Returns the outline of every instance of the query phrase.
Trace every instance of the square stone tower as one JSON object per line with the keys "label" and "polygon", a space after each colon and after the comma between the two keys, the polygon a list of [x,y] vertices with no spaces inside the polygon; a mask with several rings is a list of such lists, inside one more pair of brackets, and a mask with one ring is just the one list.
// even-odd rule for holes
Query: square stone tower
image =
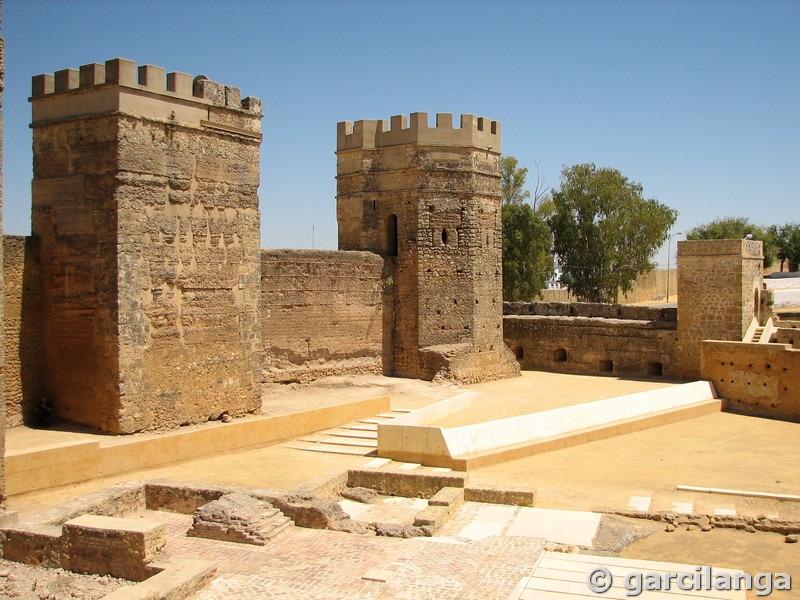
{"label": "square stone tower", "polygon": [[520,367],[502,340],[502,263],[500,155],[500,123],[464,114],[459,127],[454,127],[451,114],[437,114],[435,127],[429,127],[427,113],[412,113],[409,120],[404,116],[391,117],[391,124],[381,120],[338,123],[337,148],[337,211],[340,250],[369,250],[385,256],[388,274],[383,284],[391,295],[391,306],[385,312],[384,371],[395,375],[428,379],[450,379],[472,382],[517,375]]}
{"label": "square stone tower", "polygon": [[702,340],[741,341],[753,318],[760,319],[760,310],[763,281],[763,246],[761,241],[732,239],[722,240],[690,240],[678,242],[678,370],[681,377],[691,379],[700,378],[700,344]]}
{"label": "square stone tower", "polygon": [[218,417],[223,411],[237,416],[260,408],[261,333],[260,320],[260,218],[258,201],[261,105],[257,98],[241,99],[239,89],[149,65],[139,66],[128,60],[116,59],[34,77],[31,96],[34,161],[32,232],[39,242],[42,280],[48,283],[42,291],[44,388],[58,418],[115,433],[168,428]]}

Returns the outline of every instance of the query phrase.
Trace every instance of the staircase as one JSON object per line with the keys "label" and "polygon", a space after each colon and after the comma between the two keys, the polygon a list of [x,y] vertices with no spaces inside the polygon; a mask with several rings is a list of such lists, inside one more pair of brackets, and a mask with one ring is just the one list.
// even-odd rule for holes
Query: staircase
{"label": "staircase", "polygon": [[774,340],[777,329],[772,318],[769,318],[763,327],[759,325],[757,320],[754,316],[746,332],[743,337],[742,341],[752,343],[760,343],[764,344],[773,342]]}

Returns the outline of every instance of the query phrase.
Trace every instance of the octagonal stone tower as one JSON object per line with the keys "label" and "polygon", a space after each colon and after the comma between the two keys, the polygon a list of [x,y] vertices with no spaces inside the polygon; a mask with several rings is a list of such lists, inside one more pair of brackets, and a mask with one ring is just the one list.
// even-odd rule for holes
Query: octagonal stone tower
{"label": "octagonal stone tower", "polygon": [[57,417],[110,432],[125,433],[206,421],[225,412],[237,416],[260,409],[261,330],[260,323],[260,217],[258,201],[261,105],[257,98],[241,99],[239,89],[149,65],[139,66],[128,60],[118,59],[34,77],[32,94],[34,166],[32,230],[39,243],[42,280],[49,283],[42,291],[44,388]]}
{"label": "octagonal stone tower", "polygon": [[368,250],[384,255],[389,276],[383,282],[391,296],[391,304],[384,312],[384,371],[388,374],[426,379],[453,379],[467,383],[519,375],[519,366],[502,338],[502,262],[500,154],[500,123],[462,114],[460,127],[454,127],[451,114],[437,114],[435,127],[429,127],[427,113],[411,113],[410,120],[403,116],[392,116],[390,124],[382,120],[338,123],[337,143],[337,211],[340,250]]}

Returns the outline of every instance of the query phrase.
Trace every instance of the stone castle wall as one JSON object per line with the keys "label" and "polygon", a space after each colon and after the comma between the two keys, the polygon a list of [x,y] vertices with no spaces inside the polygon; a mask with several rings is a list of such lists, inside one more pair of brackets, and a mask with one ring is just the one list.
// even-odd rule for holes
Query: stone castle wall
{"label": "stone castle wall", "polygon": [[791,348],[788,344],[765,344],[717,341],[704,341],[701,345],[701,377],[712,382],[720,396],[728,401],[728,409],[751,415],[783,419],[800,422],[800,350]]}
{"label": "stone castle wall", "polygon": [[355,252],[308,250],[265,250],[261,252],[262,284],[262,338],[264,342],[264,382],[303,382],[330,375],[383,372],[383,296],[388,284],[383,275],[384,264],[380,256],[369,252]]}
{"label": "stone castle wall", "polygon": [[674,378],[676,374],[676,334],[675,309],[664,309],[604,304],[564,303],[506,303],[503,322],[505,343],[511,348],[523,370],[541,370],[576,374]]}
{"label": "stone castle wall", "polygon": [[436,127],[429,127],[427,113],[414,113],[409,117],[393,116],[390,124],[384,121],[340,122],[337,143],[337,213],[340,250],[369,250],[386,256],[393,281],[392,322],[392,373],[400,376],[478,381],[517,374],[518,368],[502,342],[500,178],[500,123],[463,114],[459,128],[453,126],[452,114],[437,114]]}
{"label": "stone castle wall", "polygon": [[235,415],[255,411],[260,405],[261,360],[259,214],[258,200],[261,109],[258,99],[240,99],[239,89],[180,73],[165,74],[164,69],[119,59],[34,77],[32,98],[34,147],[33,234],[39,237],[42,279],[45,391],[58,417],[112,432],[130,432],[204,421],[225,412]]}
{"label": "stone castle wall", "polygon": [[9,428],[24,424],[35,424],[35,410],[43,395],[41,363],[41,324],[43,316],[41,312],[39,269],[35,239],[30,237],[3,236],[3,299],[4,305],[3,326],[5,365],[5,404],[6,424]]}
{"label": "stone castle wall", "polygon": [[678,305],[678,355],[681,359],[677,369],[682,378],[695,379],[700,377],[700,345],[703,340],[710,339],[732,341],[741,341],[753,317],[760,317],[763,254],[761,242],[745,240],[700,240],[678,242],[678,294],[680,299]]}

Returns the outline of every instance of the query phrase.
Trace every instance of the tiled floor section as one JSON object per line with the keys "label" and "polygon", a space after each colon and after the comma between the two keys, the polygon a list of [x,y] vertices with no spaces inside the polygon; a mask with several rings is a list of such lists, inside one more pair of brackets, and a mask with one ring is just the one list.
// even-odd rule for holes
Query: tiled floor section
{"label": "tiled floor section", "polygon": [[170,555],[211,559],[219,562],[217,575],[209,587],[192,596],[193,600],[212,600],[234,598],[279,598],[285,600],[383,599],[448,600],[462,599],[505,600],[522,578],[529,575],[543,547],[544,540],[524,537],[493,537],[478,541],[431,538],[402,539],[356,535],[330,531],[293,528],[266,546],[261,547],[185,537],[185,532],[191,522],[191,516],[148,511],[146,518],[160,521],[167,526],[167,551]]}
{"label": "tiled floor section", "polygon": [[[625,587],[625,576],[631,573],[658,574],[666,584],[664,573],[695,573],[695,566],[690,565],[636,560],[632,559],[546,552],[544,551],[530,576],[523,578],[508,600],[564,600],[586,598],[601,598],[618,599],[632,597],[631,591],[635,591],[637,580],[630,581],[631,590]],[[674,581],[669,583],[669,592],[641,591],[639,598],[690,598],[695,600],[712,599],[745,600],[745,591],[730,591],[702,590],[682,591]],[[612,587],[602,594],[595,594],[588,587],[587,578],[593,570],[599,567],[605,568],[613,577]],[[713,573],[726,572],[732,574],[736,571],[714,568]]]}

